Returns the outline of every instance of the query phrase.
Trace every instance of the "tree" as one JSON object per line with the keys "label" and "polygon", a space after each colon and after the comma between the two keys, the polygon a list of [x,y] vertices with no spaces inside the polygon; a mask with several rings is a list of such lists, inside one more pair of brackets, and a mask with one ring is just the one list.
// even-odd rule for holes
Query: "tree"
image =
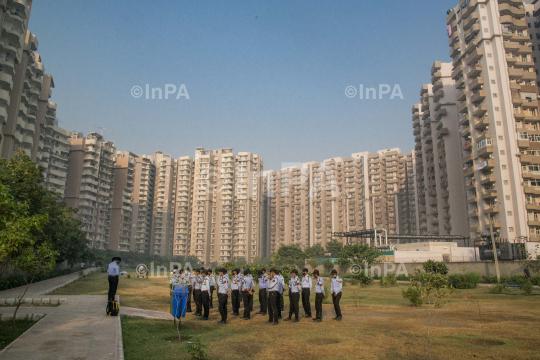
{"label": "tree", "polygon": [[343,263],[347,260],[352,261],[353,263],[361,266],[365,266],[369,267],[377,262],[377,258],[382,254],[377,248],[366,245],[359,245],[356,244],[352,245],[346,245],[341,252],[339,263]]}
{"label": "tree", "polygon": [[309,247],[304,250],[304,258],[310,259],[317,258],[323,258],[325,253],[325,252],[324,248],[320,245],[315,245],[310,247]]}
{"label": "tree", "polygon": [[274,254],[273,259],[276,261],[277,265],[283,265],[287,264],[294,265],[304,265],[304,253],[301,248],[297,245],[292,245],[281,245],[276,254]]}
{"label": "tree", "polygon": [[346,258],[339,258],[337,262],[338,265],[340,269],[344,274],[350,266],[352,261]]}
{"label": "tree", "polygon": [[523,262],[524,267],[529,266],[530,270],[538,275],[540,274],[540,246],[537,244],[534,249],[533,254],[527,253],[526,255],[527,259]]}
{"label": "tree", "polygon": [[326,259],[323,263],[323,266],[326,273],[328,273],[334,268],[334,264],[331,259]]}
{"label": "tree", "polygon": [[237,257],[235,262],[236,266],[240,268],[241,268],[248,264],[247,263],[246,259],[243,257]]}
{"label": "tree", "polygon": [[332,257],[341,257],[340,254],[343,248],[343,243],[337,239],[333,238],[333,239],[326,243],[326,252],[332,254]]}
{"label": "tree", "polygon": [[310,267],[314,270],[319,265],[316,259],[308,259],[307,262]]}

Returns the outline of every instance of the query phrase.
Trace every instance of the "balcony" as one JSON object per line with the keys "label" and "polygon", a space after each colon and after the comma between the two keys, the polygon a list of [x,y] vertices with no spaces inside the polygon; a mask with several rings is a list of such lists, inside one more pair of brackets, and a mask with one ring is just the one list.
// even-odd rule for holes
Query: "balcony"
{"label": "balcony", "polygon": [[499,206],[494,204],[488,204],[484,205],[484,213],[487,214],[492,214],[499,213]]}
{"label": "balcony", "polygon": [[467,203],[470,204],[475,203],[477,202],[477,198],[476,195],[471,196],[467,197]]}
{"label": "balcony", "polygon": [[486,94],[485,90],[478,90],[473,93],[473,95],[471,101],[475,104],[482,101],[486,96]]}
{"label": "balcony", "polygon": [[[465,40],[466,42],[471,40],[472,39],[480,32],[481,28],[479,24],[477,23],[475,23],[471,28],[465,31]],[[469,49],[467,46],[467,50],[466,53],[470,52],[469,51]]]}
{"label": "balcony", "polygon": [[474,65],[476,66],[472,66],[470,71],[468,72],[467,77],[470,79],[474,78],[480,75],[482,71],[482,66],[479,64]]}
{"label": "balcony", "polygon": [[491,145],[487,145],[489,146],[485,146],[477,150],[477,155],[481,157],[484,157],[488,155],[493,154],[493,146]]}
{"label": "balcony", "polygon": [[491,175],[483,175],[480,182],[482,185],[493,184],[496,182],[496,178],[494,175],[490,174]]}
{"label": "balcony", "polygon": [[476,116],[474,125],[475,129],[480,130],[482,130],[489,126],[489,119],[487,116],[483,116],[481,117],[477,117]]}
{"label": "balcony", "polygon": [[459,91],[456,97],[457,100],[460,101],[464,101],[466,98],[466,89],[462,89],[464,90]]}
{"label": "balcony", "polygon": [[520,79],[523,77],[524,71],[523,69],[519,68],[509,68],[508,70],[510,79]]}
{"label": "balcony", "polygon": [[468,55],[466,59],[466,63],[471,66],[472,65],[476,63],[481,59],[484,54],[484,50],[481,48],[477,48],[476,50],[469,55]]}
{"label": "balcony", "polygon": [[[461,113],[466,113],[468,110],[468,103],[467,101],[463,101],[459,106],[458,108],[458,112]],[[487,107],[486,110],[487,112]]]}
{"label": "balcony", "polygon": [[482,199],[487,200],[485,199],[490,199],[495,198],[499,195],[498,194],[497,190],[491,189],[492,190],[487,190],[482,193]]}
{"label": "balcony", "polygon": [[500,23],[509,27],[509,29],[513,31],[518,30],[522,30],[527,29],[527,23],[525,19],[515,19],[513,16],[509,15],[505,15],[500,17]]}
{"label": "balcony", "polygon": [[455,81],[458,77],[462,77],[463,73],[463,65],[458,65],[460,66],[455,67],[453,71],[452,72],[452,77]]}
{"label": "balcony", "polygon": [[528,148],[530,146],[529,141],[528,139],[523,139],[525,140],[518,139],[518,147],[521,148]]}
{"label": "balcony", "polygon": [[473,209],[475,210],[468,211],[468,217],[471,218],[478,217],[479,215],[479,213],[477,209]]}
{"label": "balcony", "polygon": [[486,113],[487,111],[487,107],[485,106],[475,106],[473,109],[473,115],[479,117],[480,117]]}
{"label": "balcony", "polygon": [[470,82],[469,87],[470,90],[475,90],[481,88],[484,84],[484,78],[482,77],[477,77],[472,81]]}

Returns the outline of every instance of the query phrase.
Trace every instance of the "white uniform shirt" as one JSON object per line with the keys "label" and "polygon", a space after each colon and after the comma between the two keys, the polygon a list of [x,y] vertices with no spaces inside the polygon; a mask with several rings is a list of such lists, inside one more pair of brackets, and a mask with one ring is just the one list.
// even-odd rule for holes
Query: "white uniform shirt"
{"label": "white uniform shirt", "polygon": [[242,285],[241,290],[244,291],[250,291],[253,286],[253,288],[255,287],[253,279],[249,276],[245,276],[242,282]]}
{"label": "white uniform shirt", "polygon": [[302,288],[309,288],[311,294],[312,288],[312,280],[310,276],[308,275],[306,275],[302,277]]}
{"label": "white uniform shirt", "polygon": [[268,291],[271,292],[273,291],[281,293],[282,291],[282,283],[280,278],[276,275],[270,281],[269,279]]}
{"label": "white uniform shirt", "polygon": [[240,279],[238,274],[233,276],[233,279],[231,283],[231,290],[239,290]]}
{"label": "white uniform shirt", "polygon": [[222,276],[220,275],[218,278],[218,294],[229,294],[229,278],[227,274],[226,274]]}
{"label": "white uniform shirt", "polygon": [[198,274],[200,275],[194,275],[194,282],[193,289],[198,290],[200,290],[202,285],[202,275]]}
{"label": "white uniform shirt", "polygon": [[293,276],[289,281],[289,288],[292,293],[299,293],[301,290],[301,282],[298,276]]}
{"label": "white uniform shirt", "polygon": [[337,294],[342,292],[342,289],[343,281],[340,277],[336,275],[336,277],[331,279],[331,294]]}
{"label": "white uniform shirt", "polygon": [[280,293],[284,293],[283,292],[285,288],[285,283],[283,275],[277,275],[277,276],[281,281],[281,289]]}
{"label": "white uniform shirt", "polygon": [[119,266],[117,265],[116,261],[112,261],[108,266],[107,272],[109,276],[119,276],[120,274]]}
{"label": "white uniform shirt", "polygon": [[215,288],[216,284],[215,276],[216,275],[213,274],[209,275],[210,285],[210,286],[214,286]]}
{"label": "white uniform shirt", "polygon": [[325,295],[324,282],[321,276],[316,279],[315,289],[315,293],[321,293],[324,295]]}
{"label": "white uniform shirt", "polygon": [[262,274],[259,278],[259,290],[266,289],[267,289],[268,285],[268,276],[266,274]]}
{"label": "white uniform shirt", "polygon": [[201,291],[210,291],[210,278],[208,276],[203,279],[201,287]]}

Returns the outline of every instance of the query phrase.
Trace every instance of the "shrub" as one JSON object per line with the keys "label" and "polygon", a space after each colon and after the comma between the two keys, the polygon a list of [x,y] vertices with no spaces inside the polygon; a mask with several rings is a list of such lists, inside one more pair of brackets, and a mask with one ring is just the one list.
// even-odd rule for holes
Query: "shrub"
{"label": "shrub", "polygon": [[391,276],[386,277],[382,276],[380,280],[380,284],[382,287],[386,287],[395,286],[397,283],[396,277],[391,275]]}
{"label": "shrub", "polygon": [[510,291],[508,285],[505,283],[501,283],[503,284],[498,284],[494,286],[491,290],[491,293],[496,294],[501,294],[503,293],[508,294]]}
{"label": "shrub", "polygon": [[481,279],[480,275],[470,272],[466,274],[459,274],[449,275],[449,284],[453,286],[454,288],[459,289],[471,289],[476,288]]}
{"label": "shrub", "polygon": [[410,280],[409,276],[408,276],[401,274],[396,277],[397,282],[398,281],[408,281]]}
{"label": "shrub", "polygon": [[406,291],[402,288],[402,294],[403,298],[408,299],[413,307],[421,306],[423,302],[421,296],[421,291],[413,287],[409,287]]}
{"label": "shrub", "polygon": [[359,281],[358,279],[351,277],[350,282],[350,284],[354,286],[357,285],[358,285]]}
{"label": "shrub", "polygon": [[366,276],[363,270],[361,272],[357,274],[352,276],[352,279],[354,279],[361,283],[360,284],[364,286],[368,286],[372,284],[373,282],[373,278],[369,276]]}
{"label": "shrub", "polygon": [[531,295],[533,290],[533,286],[532,282],[528,281],[527,281],[522,285],[522,289],[526,296],[527,295]]}
{"label": "shrub", "polygon": [[208,356],[205,351],[206,349],[209,345],[205,343],[197,341],[192,341],[194,342],[187,342],[183,344],[184,348],[184,351],[190,355],[194,359],[201,360],[208,359]]}
{"label": "shrub", "polygon": [[[80,271],[80,267],[75,267],[61,270],[54,270],[47,273],[38,273],[34,278],[33,283],[52,278],[73,273],[74,272]],[[0,278],[0,291],[6,290],[17,287],[22,286],[27,284],[23,276],[13,276],[6,278]]]}
{"label": "shrub", "polygon": [[444,262],[438,262],[431,260],[427,261],[423,263],[423,268],[426,273],[445,275],[448,274],[448,268]]}

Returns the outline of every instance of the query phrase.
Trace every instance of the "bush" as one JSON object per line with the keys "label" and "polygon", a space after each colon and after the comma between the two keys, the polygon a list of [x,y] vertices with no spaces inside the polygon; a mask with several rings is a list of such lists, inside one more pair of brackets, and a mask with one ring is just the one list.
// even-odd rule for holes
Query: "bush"
{"label": "bush", "polygon": [[194,359],[200,360],[207,359],[208,359],[208,356],[205,351],[209,345],[205,343],[197,341],[192,341],[194,342],[186,342],[183,344],[184,348],[184,351],[190,355]]}
{"label": "bush", "polygon": [[391,275],[387,277],[381,277],[380,284],[382,287],[386,287],[395,286],[397,283],[396,277]]}
{"label": "bush", "polygon": [[510,291],[508,285],[505,283],[495,285],[491,290],[491,293],[496,294],[508,294]]}
{"label": "bush", "polygon": [[[33,283],[48,279],[54,278],[60,276],[70,274],[74,272],[80,271],[80,267],[75,267],[67,269],[59,270],[54,270],[47,273],[38,273],[34,278]],[[6,278],[0,278],[0,291],[6,290],[17,287],[26,285],[26,282],[24,276],[14,276]]]}
{"label": "bush", "polygon": [[459,289],[471,289],[476,288],[481,279],[480,275],[471,272],[464,274],[459,274],[449,275],[449,284],[453,286],[454,288]]}
{"label": "bush", "polygon": [[373,282],[373,278],[369,276],[366,276],[363,270],[358,274],[354,275],[353,274],[352,279],[354,279],[361,283],[360,284],[364,286],[368,286],[372,284]]}
{"label": "bush", "polygon": [[448,268],[444,262],[438,262],[431,260],[427,261],[423,263],[423,268],[426,273],[428,273],[444,275],[448,274]]}
{"label": "bush", "polygon": [[358,285],[359,281],[359,280],[355,278],[351,278],[350,280],[350,284],[354,286],[357,285]]}
{"label": "bush", "polygon": [[409,276],[408,276],[401,274],[396,277],[397,282],[398,281],[410,281],[410,280]]}
{"label": "bush", "polygon": [[422,304],[421,291],[416,289],[412,287],[409,287],[406,291],[402,288],[402,294],[403,298],[408,299],[413,307],[421,306]]}
{"label": "bush", "polygon": [[528,281],[527,281],[522,285],[522,289],[526,296],[527,295],[531,295],[533,290],[533,286],[532,282]]}

